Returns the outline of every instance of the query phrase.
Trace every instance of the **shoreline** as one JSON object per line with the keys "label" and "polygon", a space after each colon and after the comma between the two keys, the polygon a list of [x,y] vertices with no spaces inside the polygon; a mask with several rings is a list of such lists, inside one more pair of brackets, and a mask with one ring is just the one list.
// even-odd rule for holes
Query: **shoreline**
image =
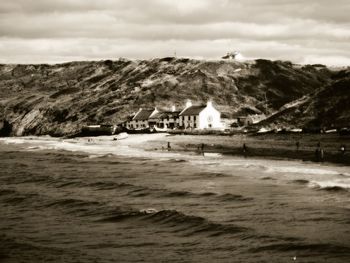
{"label": "shoreline", "polygon": [[[329,163],[339,165],[350,166],[350,152],[346,151],[343,155],[339,149],[340,145],[350,146],[350,137],[323,136],[323,137],[311,135],[307,136],[282,136],[274,135],[254,136],[240,135],[228,136],[206,135],[176,135],[164,133],[157,133],[153,134],[139,134],[135,135],[131,134],[128,138],[115,141],[114,136],[81,137],[69,138],[55,138],[57,141],[73,143],[82,143],[86,146],[100,146],[107,150],[120,146],[127,146],[131,148],[157,152],[162,151],[170,151],[175,153],[188,152],[196,154],[221,154],[227,156],[237,156],[245,158],[253,157],[265,159],[282,160],[297,160],[318,163]],[[27,136],[29,137],[6,137],[9,139],[22,139],[30,141],[38,139],[43,141],[50,140],[55,137]],[[315,154],[316,147],[319,142],[323,153],[323,158]],[[299,149],[297,149],[296,142],[299,142]]]}
{"label": "shoreline", "polygon": [[[147,150],[168,150],[178,152],[191,152],[200,154],[211,153],[216,153],[224,155],[231,156],[267,158],[281,160],[293,160],[310,161],[316,163],[333,163],[333,164],[350,166],[350,152],[346,151],[343,154],[339,149],[340,145],[350,145],[349,138],[336,138],[340,140],[334,141],[334,137],[330,136],[326,139],[320,140],[319,136],[311,136],[313,139],[301,136],[288,140],[281,135],[279,139],[274,136],[255,137],[245,136],[235,136],[225,137],[221,136],[181,135],[172,135],[168,134],[163,137],[155,140],[150,139],[146,144],[141,147]],[[316,153],[317,145],[320,141],[320,148],[323,152],[323,156]],[[297,147],[296,142],[299,142],[299,147]],[[168,142],[170,147],[168,149]]]}

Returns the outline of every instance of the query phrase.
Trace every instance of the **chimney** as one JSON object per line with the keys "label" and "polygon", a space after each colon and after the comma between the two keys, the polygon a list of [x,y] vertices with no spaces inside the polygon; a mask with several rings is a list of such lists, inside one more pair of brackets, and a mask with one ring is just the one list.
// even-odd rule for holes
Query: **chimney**
{"label": "chimney", "polygon": [[175,112],[176,111],[176,107],[177,106],[173,105],[171,110],[173,111],[171,112]]}
{"label": "chimney", "polygon": [[207,102],[207,107],[212,107],[212,102],[213,101],[209,100]]}
{"label": "chimney", "polygon": [[188,108],[192,106],[192,103],[190,99],[188,99],[186,103],[186,108]]}

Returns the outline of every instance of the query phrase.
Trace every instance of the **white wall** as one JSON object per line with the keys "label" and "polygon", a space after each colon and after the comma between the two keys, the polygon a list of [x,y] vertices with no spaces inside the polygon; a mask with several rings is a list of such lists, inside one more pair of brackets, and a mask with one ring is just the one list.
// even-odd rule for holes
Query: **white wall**
{"label": "white wall", "polygon": [[205,129],[209,128],[216,129],[222,129],[223,127],[220,116],[221,115],[219,111],[218,111],[213,107],[211,103],[208,103],[207,107],[202,110],[199,115],[199,129]]}
{"label": "white wall", "polygon": [[142,121],[138,121],[132,120],[127,123],[127,128],[130,129],[137,129],[148,128],[149,126],[148,120]]}

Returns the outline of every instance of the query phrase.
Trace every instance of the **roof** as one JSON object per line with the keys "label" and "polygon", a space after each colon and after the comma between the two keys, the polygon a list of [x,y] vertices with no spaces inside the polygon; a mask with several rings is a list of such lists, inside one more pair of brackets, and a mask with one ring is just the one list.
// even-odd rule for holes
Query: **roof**
{"label": "roof", "polygon": [[171,117],[169,118],[174,117],[178,117],[181,111],[165,111],[167,112],[163,112],[163,113],[165,117]]}
{"label": "roof", "polygon": [[200,112],[205,108],[206,108],[206,105],[201,105],[197,106],[191,106],[187,108],[181,113],[180,112],[180,116],[186,116],[199,115]]}
{"label": "roof", "polygon": [[158,112],[154,114],[151,118],[152,119],[163,119],[168,117],[170,118],[179,116],[180,111],[160,111],[162,112]]}
{"label": "roof", "polygon": [[133,120],[148,120],[152,113],[153,113],[154,109],[141,109],[133,118]]}
{"label": "roof", "polygon": [[229,119],[230,117],[230,113],[226,112],[221,112],[221,118],[224,118]]}

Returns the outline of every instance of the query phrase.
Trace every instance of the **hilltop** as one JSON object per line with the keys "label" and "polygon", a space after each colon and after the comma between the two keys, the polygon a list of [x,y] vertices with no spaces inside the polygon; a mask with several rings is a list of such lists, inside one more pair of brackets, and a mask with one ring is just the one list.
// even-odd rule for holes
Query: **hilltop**
{"label": "hilltop", "polygon": [[[47,134],[58,136],[73,134],[79,131],[82,125],[97,123],[117,123],[125,120],[127,116],[141,107],[159,106],[168,109],[174,104],[178,107],[183,107],[186,98],[198,103],[211,99],[217,104],[224,106],[225,111],[233,114],[276,113],[286,104],[307,96],[310,105],[317,109],[318,105],[316,101],[324,95],[325,100],[334,93],[329,88],[334,87],[341,93],[347,84],[336,84],[347,73],[335,72],[322,65],[295,65],[290,62],[282,61],[257,60],[247,62],[225,61],[209,61],[170,57],[150,60],[129,60],[125,59],[87,62],[74,62],[51,65],[0,65],[0,129],[2,135],[42,135]],[[317,118],[324,118],[310,110],[307,118],[318,125]],[[342,118],[349,118],[347,106]],[[292,123],[296,117],[292,114],[288,114]],[[330,108],[325,114],[332,116],[333,112]],[[287,121],[281,117],[273,121]],[[341,89],[336,87],[343,85]]]}

